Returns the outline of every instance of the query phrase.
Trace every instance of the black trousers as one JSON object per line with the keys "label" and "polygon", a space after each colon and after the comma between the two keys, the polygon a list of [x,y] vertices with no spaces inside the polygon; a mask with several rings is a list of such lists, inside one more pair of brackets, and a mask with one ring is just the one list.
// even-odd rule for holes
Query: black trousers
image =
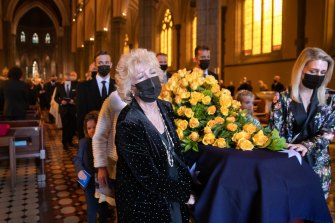
{"label": "black trousers", "polygon": [[60,113],[62,124],[62,141],[63,145],[67,144],[68,143],[72,143],[73,137],[75,133],[76,127],[76,119],[75,106],[73,105],[66,105],[62,107],[61,108]]}

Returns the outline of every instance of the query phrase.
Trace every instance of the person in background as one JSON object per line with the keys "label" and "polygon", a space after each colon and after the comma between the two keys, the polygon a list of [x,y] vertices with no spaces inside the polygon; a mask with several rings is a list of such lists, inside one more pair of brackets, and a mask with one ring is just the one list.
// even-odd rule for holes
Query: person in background
{"label": "person in background", "polygon": [[285,90],[286,89],[284,85],[280,82],[280,77],[281,76],[278,75],[274,76],[274,81],[272,85],[271,86],[271,90],[273,91],[280,92]]}
{"label": "person in background", "polygon": [[237,90],[238,91],[243,90],[247,90],[252,92],[253,89],[251,85],[251,82],[247,80],[247,77],[243,77],[243,78],[240,85]]}
{"label": "person in background", "polygon": [[[98,179],[99,185],[106,186],[108,179],[108,177],[115,180],[116,176],[116,163],[118,158],[116,150],[115,141],[115,132],[117,119],[120,112],[126,105],[126,103],[122,101],[116,90],[109,95],[109,96],[104,102],[100,111],[97,125],[95,134],[92,141],[93,147],[94,167],[98,169]],[[113,201],[114,205],[115,207],[115,201]]]}
{"label": "person in background", "polygon": [[259,91],[268,91],[269,90],[267,85],[262,81],[264,80],[260,80],[258,81],[259,87]]}
{"label": "person in background", "polygon": [[93,165],[92,137],[94,136],[98,117],[98,111],[90,111],[85,117],[83,127],[84,125],[84,129],[85,137],[79,141],[79,149],[77,155],[74,159],[75,169],[77,173],[79,179],[85,180],[87,176],[85,175],[84,170],[89,173],[91,177],[87,185],[84,189],[85,196],[87,208],[87,217],[89,223],[95,223],[97,219],[97,215],[99,215],[99,223],[107,222],[108,210],[108,204],[105,202],[99,203],[97,198],[95,198],[95,169]]}
{"label": "person in background", "polygon": [[162,71],[161,83],[164,84],[165,84],[172,75],[172,74],[167,71],[168,66],[167,63],[167,54],[163,53],[157,53],[156,56],[159,63],[160,67],[163,72]]}
{"label": "person in background", "polygon": [[104,101],[108,96],[111,92],[115,91],[115,81],[111,78],[110,73],[112,65],[111,58],[107,51],[99,51],[95,56],[95,65],[98,70],[97,75],[90,80],[82,82],[78,85],[77,100],[76,99],[77,113],[77,125],[78,137],[79,139],[84,137],[83,130],[83,121],[86,114],[91,111],[96,110],[100,110],[102,105]]}
{"label": "person in background", "polygon": [[76,109],[75,102],[77,94],[76,90],[77,88],[76,82],[71,81],[71,76],[68,72],[66,75],[65,73],[64,83],[59,85],[56,90],[55,100],[59,105],[59,113],[61,117],[62,127],[62,141],[63,147],[66,151],[69,147],[73,147],[74,145],[72,141],[75,133],[76,123]]}
{"label": "person in background", "polygon": [[227,89],[231,92],[231,94],[233,97],[235,93],[235,87],[232,81],[230,81],[228,87],[227,85]]}
{"label": "person in background", "polygon": [[118,157],[116,172],[116,203],[118,215],[118,222],[172,222],[189,223],[188,209],[185,203],[189,200],[191,192],[191,177],[182,155],[180,143],[175,128],[173,119],[174,113],[170,103],[157,99],[162,89],[159,77],[161,70],[154,53],[143,49],[135,49],[121,59],[116,70],[117,91],[123,100],[129,103],[120,113],[117,121],[115,141]]}
{"label": "person in background", "polygon": [[289,148],[301,153],[302,157],[307,161],[320,178],[323,191],[326,199],[328,196],[331,179],[331,164],[329,152],[329,144],[333,137],[333,133],[335,128],[335,95],[330,92],[326,87],[330,81],[332,76],[334,65],[333,59],[325,52],[321,49],[317,48],[305,48],[300,54],[295,63],[292,70],[291,81],[291,89],[280,93],[277,93],[273,100],[272,110],[270,116],[269,127],[272,129],[276,128],[280,133],[281,136],[286,138]]}
{"label": "person in background", "polygon": [[241,109],[245,110],[247,111],[247,115],[250,121],[251,119],[255,125],[256,123],[259,127],[261,125],[258,119],[254,116],[253,117],[254,109],[254,102],[255,96],[251,91],[245,90],[241,90],[236,93],[236,100],[240,102],[241,104]]}
{"label": "person in background", "polygon": [[[51,75],[50,80],[50,81],[45,84],[46,98],[47,104],[47,108],[50,112],[52,97],[52,96],[57,86],[57,76],[55,75]],[[55,119],[52,114],[51,115],[49,111],[48,118],[49,123],[54,123],[55,121]]]}
{"label": "person in background", "polygon": [[10,120],[20,120],[25,118],[27,109],[29,105],[28,102],[28,86],[24,81],[20,80],[23,74],[21,68],[14,66],[9,70],[8,75],[8,80],[5,80],[0,89],[0,97],[4,102],[3,114],[5,119]]}
{"label": "person in background", "polygon": [[194,62],[196,67],[204,71],[204,77],[208,76],[206,75],[211,75],[215,77],[216,80],[218,80],[218,75],[208,69],[210,64],[210,50],[208,46],[197,46],[194,51],[195,55]]}

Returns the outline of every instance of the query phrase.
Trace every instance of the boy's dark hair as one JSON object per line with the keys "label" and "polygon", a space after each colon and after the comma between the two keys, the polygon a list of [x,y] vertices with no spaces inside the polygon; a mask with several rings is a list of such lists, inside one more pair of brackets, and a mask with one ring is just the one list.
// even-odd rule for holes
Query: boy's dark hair
{"label": "boy's dark hair", "polygon": [[167,56],[167,54],[165,53],[160,52],[156,54],[156,57],[161,56]]}
{"label": "boy's dark hair", "polygon": [[87,130],[87,123],[88,121],[93,120],[97,123],[98,119],[99,113],[98,111],[93,111],[89,112],[89,113],[85,115],[83,128],[84,132],[86,138],[89,138]]}
{"label": "boy's dark hair", "polygon": [[198,55],[198,51],[202,50],[206,50],[209,51],[210,50],[208,46],[204,45],[197,45],[197,48],[196,46],[194,53],[196,58]]}

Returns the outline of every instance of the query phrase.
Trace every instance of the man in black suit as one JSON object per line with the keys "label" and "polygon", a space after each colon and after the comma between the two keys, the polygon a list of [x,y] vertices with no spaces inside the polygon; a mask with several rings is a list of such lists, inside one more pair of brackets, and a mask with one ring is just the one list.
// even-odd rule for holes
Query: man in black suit
{"label": "man in black suit", "polygon": [[9,70],[8,77],[9,79],[4,81],[1,85],[0,90],[0,97],[4,103],[3,112],[4,118],[8,120],[16,120],[25,119],[26,111],[28,107],[28,87],[26,83],[20,80],[23,74],[21,68],[14,66]]}
{"label": "man in black suit", "polygon": [[197,46],[195,49],[195,55],[194,62],[197,68],[202,69],[204,73],[204,76],[210,75],[214,76],[217,81],[218,79],[218,75],[208,69],[210,62],[210,51],[209,47],[205,46]]}
{"label": "man in black suit", "polygon": [[163,84],[165,84],[172,75],[172,74],[167,71],[168,66],[167,63],[167,54],[163,53],[157,53],[156,56],[158,61],[160,65],[160,67],[163,72],[163,76],[161,82]]}
{"label": "man in black suit", "polygon": [[272,85],[271,86],[271,90],[273,91],[280,92],[285,90],[286,89],[284,85],[280,82],[280,77],[281,76],[278,75],[274,76],[274,81]]}
{"label": "man in black suit", "polygon": [[112,65],[111,58],[109,54],[105,51],[99,51],[95,57],[95,64],[98,70],[97,75],[90,80],[86,81],[79,84],[78,88],[76,106],[77,104],[77,124],[78,138],[80,139],[84,137],[83,127],[83,123],[85,115],[91,111],[95,110],[99,111],[104,101],[109,95],[112,92],[116,90],[115,86],[115,82],[110,76],[110,72]]}
{"label": "man in black suit", "polygon": [[59,104],[59,112],[61,117],[62,125],[62,141],[64,149],[68,149],[69,146],[73,146],[73,137],[75,133],[76,127],[76,110],[75,101],[77,93],[76,91],[77,87],[76,83],[71,81],[71,77],[69,73],[65,74],[65,79],[64,83],[57,86],[55,97],[55,101]]}

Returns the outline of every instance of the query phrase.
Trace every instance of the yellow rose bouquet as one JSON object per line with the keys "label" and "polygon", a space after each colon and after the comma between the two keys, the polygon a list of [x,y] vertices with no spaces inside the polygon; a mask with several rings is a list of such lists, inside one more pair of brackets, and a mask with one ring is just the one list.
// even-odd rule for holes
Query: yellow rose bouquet
{"label": "yellow rose bouquet", "polygon": [[177,133],[181,142],[184,151],[193,150],[198,152],[198,143],[215,146],[221,148],[228,148],[232,147],[243,150],[251,150],[255,148],[267,148],[273,150],[279,150],[286,147],[286,143],[285,139],[280,137],[277,130],[272,131],[267,128],[264,128],[256,122],[247,117],[246,112],[240,109],[241,104],[232,98],[230,91],[226,89],[221,89],[216,79],[210,75],[203,77],[203,71],[199,69],[194,69],[193,72],[183,69],[174,74],[162,88],[160,98],[172,103],[175,115],[175,124],[177,128]]}

